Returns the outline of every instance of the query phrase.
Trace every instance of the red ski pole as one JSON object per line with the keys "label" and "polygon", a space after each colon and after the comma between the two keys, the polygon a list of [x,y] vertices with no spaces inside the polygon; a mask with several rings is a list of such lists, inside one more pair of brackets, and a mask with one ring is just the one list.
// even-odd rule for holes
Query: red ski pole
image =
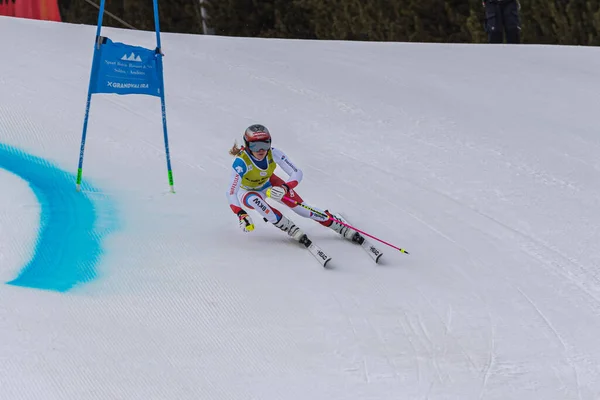
{"label": "red ski pole", "polygon": [[346,223],[321,212],[310,207],[300,203],[286,196],[282,196],[284,200],[291,202],[298,206],[300,206],[314,213],[327,218],[356,231],[362,234],[380,242],[405,254],[410,254],[406,250],[389,243],[372,235],[361,230]]}

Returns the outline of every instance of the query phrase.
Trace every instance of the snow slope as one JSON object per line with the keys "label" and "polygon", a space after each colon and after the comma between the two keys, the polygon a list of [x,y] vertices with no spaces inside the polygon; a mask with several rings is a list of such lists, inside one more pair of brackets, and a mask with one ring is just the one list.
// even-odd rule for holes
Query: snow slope
{"label": "snow slope", "polygon": [[[159,100],[141,96],[94,95],[84,165],[85,193],[75,193],[75,181],[95,27],[6,18],[0,18],[3,66],[0,76],[0,272],[0,397],[4,399],[328,399],[386,400],[391,399],[600,399],[600,245],[600,137],[597,132],[600,55],[594,48],[547,46],[504,46],[339,42],[163,35],[167,112],[176,194],[168,193]],[[232,159],[226,151],[250,123],[267,124],[279,146],[304,170],[305,179],[297,190],[311,205],[343,211],[355,225],[412,253],[408,257],[382,245],[384,264],[375,266],[366,254],[331,231],[282,209],[334,258],[331,271],[322,269],[308,253],[256,217],[257,230],[243,235],[224,198]],[[154,34],[104,28],[103,33],[114,40],[153,48]]]}

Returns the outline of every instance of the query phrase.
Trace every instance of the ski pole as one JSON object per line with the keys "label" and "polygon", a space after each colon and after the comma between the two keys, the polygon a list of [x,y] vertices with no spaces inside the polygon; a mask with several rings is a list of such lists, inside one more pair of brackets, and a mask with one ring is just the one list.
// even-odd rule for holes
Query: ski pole
{"label": "ski pole", "polygon": [[393,245],[387,242],[367,233],[348,224],[344,222],[330,216],[318,210],[313,209],[313,208],[300,203],[286,196],[283,196],[283,200],[289,201],[310,211],[323,217],[334,221],[349,228],[380,242],[401,252],[406,254],[410,254],[406,250]]}

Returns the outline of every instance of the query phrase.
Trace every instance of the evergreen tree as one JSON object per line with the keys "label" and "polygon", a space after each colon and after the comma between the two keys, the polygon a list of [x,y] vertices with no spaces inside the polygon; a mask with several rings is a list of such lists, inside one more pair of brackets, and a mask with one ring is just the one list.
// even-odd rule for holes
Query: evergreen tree
{"label": "evergreen tree", "polygon": [[308,14],[304,12],[291,0],[220,0],[206,3],[206,7],[209,18],[208,24],[215,29],[216,34],[230,36],[304,38],[314,38],[314,34],[309,30],[310,23],[307,19]]}
{"label": "evergreen tree", "polygon": [[[481,0],[257,0],[208,0],[206,6],[209,17],[208,25],[219,35],[257,37],[303,38],[310,39],[473,43],[488,42],[484,27],[484,11]],[[600,0],[521,0],[522,42],[529,43],[577,45],[600,45]],[[202,21],[199,0],[159,0],[160,29],[167,32],[202,33]],[[152,0],[106,0],[106,10],[139,29],[154,30]],[[95,25],[99,11],[88,2],[99,3],[99,0],[58,0],[63,21]],[[105,14],[103,25],[124,28],[123,24]]]}

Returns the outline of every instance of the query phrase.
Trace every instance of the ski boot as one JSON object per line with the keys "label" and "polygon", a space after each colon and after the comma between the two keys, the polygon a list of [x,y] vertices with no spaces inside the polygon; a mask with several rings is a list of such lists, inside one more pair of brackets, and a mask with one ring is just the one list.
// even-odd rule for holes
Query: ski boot
{"label": "ski boot", "polygon": [[[280,220],[273,225],[276,227],[287,233],[291,238],[299,242],[307,247],[311,244],[307,237],[300,228],[296,226],[293,222],[286,217],[287,216],[282,215]],[[308,244],[305,243],[308,241]]]}
{"label": "ski boot", "polygon": [[[338,233],[346,239],[358,244],[362,244],[365,240],[363,236],[362,236],[356,231],[334,220],[331,220],[331,224],[328,227]],[[337,220],[342,221],[342,219],[326,210],[325,212],[330,218],[334,218]]]}

